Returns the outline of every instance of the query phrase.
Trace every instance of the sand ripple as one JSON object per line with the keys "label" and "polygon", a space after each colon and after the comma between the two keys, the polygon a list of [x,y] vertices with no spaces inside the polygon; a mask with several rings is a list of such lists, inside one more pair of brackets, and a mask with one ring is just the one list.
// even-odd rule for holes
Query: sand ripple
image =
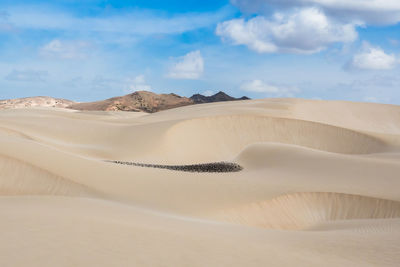
{"label": "sand ripple", "polygon": [[382,199],[363,196],[347,194],[327,192],[307,192],[305,193],[296,193],[283,195],[272,199],[234,208],[223,212],[220,216],[223,220],[246,225],[274,229],[296,230],[306,229],[324,222],[340,220],[365,219],[400,218],[400,202]]}

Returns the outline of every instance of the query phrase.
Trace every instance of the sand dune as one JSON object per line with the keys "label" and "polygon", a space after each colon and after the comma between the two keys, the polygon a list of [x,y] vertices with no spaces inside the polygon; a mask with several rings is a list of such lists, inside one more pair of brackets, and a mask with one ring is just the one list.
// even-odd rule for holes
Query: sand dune
{"label": "sand dune", "polygon": [[167,131],[166,136],[167,152],[174,153],[174,157],[179,157],[180,161],[185,160],[186,155],[192,151],[197,151],[198,160],[203,161],[209,159],[217,160],[223,158],[228,158],[232,155],[236,155],[246,146],[254,143],[263,142],[272,142],[297,145],[330,152],[349,154],[363,154],[381,152],[390,150],[384,141],[371,135],[335,126],[306,121],[281,118],[273,118],[265,116],[248,116],[232,116],[210,117],[198,119],[188,120],[176,124]]}
{"label": "sand dune", "polygon": [[0,193],[2,196],[9,195],[60,195],[85,196],[95,195],[95,192],[89,188],[79,184],[72,182],[45,170],[34,166],[11,158],[0,156],[0,170],[2,178],[0,182]]}
{"label": "sand dune", "polygon": [[246,225],[275,229],[284,229],[299,230],[309,228],[323,222],[340,220],[363,219],[400,218],[400,202],[387,200],[354,195],[324,192],[313,192],[309,193],[297,193],[280,196],[267,201],[259,202],[227,211],[222,214],[221,218],[229,221]]}
{"label": "sand dune", "polygon": [[[194,105],[151,114],[124,112],[82,112],[60,109],[12,109],[0,111],[0,213],[1,219],[0,266],[6,266],[280,266],[398,266],[400,262],[400,178],[400,107],[389,105],[293,99],[269,99]],[[234,172],[184,172],[171,168],[151,168],[168,165],[194,165],[214,162],[230,162],[243,166],[242,170]],[[108,161],[135,162],[141,164],[116,164]]]}

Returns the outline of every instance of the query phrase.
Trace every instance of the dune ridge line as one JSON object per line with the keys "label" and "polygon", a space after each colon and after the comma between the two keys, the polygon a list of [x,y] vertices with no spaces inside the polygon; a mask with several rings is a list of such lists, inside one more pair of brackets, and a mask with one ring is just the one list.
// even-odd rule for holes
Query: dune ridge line
{"label": "dune ridge line", "polygon": [[303,230],[325,222],[343,220],[400,218],[400,202],[392,200],[359,195],[333,192],[298,192],[281,195],[269,200],[261,201],[226,210],[221,213],[221,217],[227,221],[250,226],[272,229],[291,230]]}

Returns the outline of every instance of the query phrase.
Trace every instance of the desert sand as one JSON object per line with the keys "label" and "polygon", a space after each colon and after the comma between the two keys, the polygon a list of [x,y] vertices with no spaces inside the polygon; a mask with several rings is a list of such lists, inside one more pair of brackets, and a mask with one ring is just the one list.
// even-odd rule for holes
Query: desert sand
{"label": "desert sand", "polygon": [[[52,108],[9,109],[0,111],[0,266],[400,266],[400,106],[378,104],[296,99],[266,99],[194,105],[149,114],[140,112],[94,112]],[[239,164],[244,170],[224,173],[201,173],[110,163],[116,161],[166,165],[198,164],[224,161]]]}

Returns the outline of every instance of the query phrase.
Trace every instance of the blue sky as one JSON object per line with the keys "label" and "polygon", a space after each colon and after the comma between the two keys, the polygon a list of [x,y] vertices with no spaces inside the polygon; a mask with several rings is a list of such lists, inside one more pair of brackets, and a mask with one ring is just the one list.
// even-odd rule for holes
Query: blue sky
{"label": "blue sky", "polygon": [[400,53],[400,2],[396,0],[290,0],[158,1],[154,0],[124,1],[74,0],[52,1],[28,0],[22,1],[0,0],[0,99],[42,95],[46,95],[81,101],[98,100],[139,90],[150,90],[157,93],[175,93],[187,96],[197,93],[213,94],[221,90],[235,96],[246,95],[253,98],[278,97],[297,97],[319,99],[335,99],[400,104],[400,77],[399,73]]}

